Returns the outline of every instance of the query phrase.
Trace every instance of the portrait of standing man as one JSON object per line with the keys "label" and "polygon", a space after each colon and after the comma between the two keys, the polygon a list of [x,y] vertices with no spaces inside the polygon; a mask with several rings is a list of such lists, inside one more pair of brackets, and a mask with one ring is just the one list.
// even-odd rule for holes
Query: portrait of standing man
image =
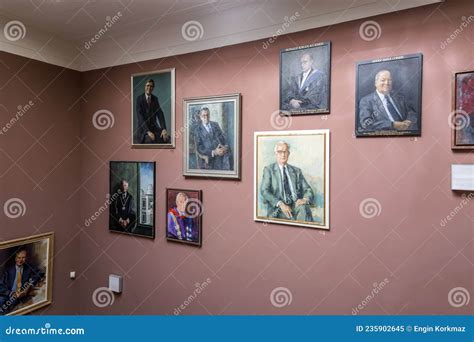
{"label": "portrait of standing man", "polygon": [[138,74],[132,75],[132,138],[133,140],[132,147],[147,148],[174,148],[174,126],[175,122],[174,105],[174,69],[169,69],[150,73]]}
{"label": "portrait of standing man", "polygon": [[421,135],[420,115],[421,107],[421,54],[416,55],[393,57],[380,60],[364,62],[359,63],[357,68],[356,136],[388,136]]}
{"label": "portrait of standing man", "polygon": [[330,42],[326,42],[303,47],[286,49],[281,51],[280,56],[280,112],[285,115],[302,114],[316,114],[329,113],[330,91]]}

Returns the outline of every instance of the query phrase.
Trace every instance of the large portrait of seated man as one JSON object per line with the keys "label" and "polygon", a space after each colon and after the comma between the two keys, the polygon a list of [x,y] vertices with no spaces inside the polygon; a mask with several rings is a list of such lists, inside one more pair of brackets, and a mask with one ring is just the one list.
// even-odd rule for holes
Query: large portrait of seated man
{"label": "large portrait of seated man", "polygon": [[302,130],[304,131],[255,132],[255,220],[260,221],[318,228],[329,229],[329,184],[329,130]]}

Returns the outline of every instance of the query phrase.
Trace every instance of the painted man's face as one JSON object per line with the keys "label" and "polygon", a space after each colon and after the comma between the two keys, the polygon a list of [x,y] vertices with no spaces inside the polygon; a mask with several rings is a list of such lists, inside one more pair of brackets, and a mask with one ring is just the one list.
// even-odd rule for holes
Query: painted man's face
{"label": "painted man's face", "polygon": [[306,54],[302,56],[300,60],[302,72],[306,72],[311,69],[312,65],[312,60],[310,56]]}
{"label": "painted man's face", "polygon": [[184,196],[180,195],[181,196],[177,196],[176,200],[176,204],[179,211],[183,213],[184,212],[186,211],[186,205],[188,201],[188,198]]}
{"label": "painted man's face", "polygon": [[388,95],[390,92],[392,88],[392,80],[390,72],[386,71],[381,73],[380,73],[378,77],[375,82],[375,86],[378,92],[379,92],[384,95]]}
{"label": "painted man's face", "polygon": [[209,111],[205,110],[204,110],[200,112],[200,118],[203,124],[208,124],[210,120],[210,115]]}
{"label": "painted man's face", "polygon": [[145,86],[145,92],[147,95],[151,95],[152,92],[154,88],[154,83],[152,82],[147,82]]}
{"label": "painted man's face", "polygon": [[17,266],[21,266],[25,264],[26,260],[26,255],[27,255],[26,251],[20,251],[20,252],[16,254],[15,258],[15,262]]}
{"label": "painted man's face", "polygon": [[287,164],[290,152],[287,145],[283,144],[282,145],[278,145],[275,152],[277,160],[277,162],[281,165],[285,165]]}

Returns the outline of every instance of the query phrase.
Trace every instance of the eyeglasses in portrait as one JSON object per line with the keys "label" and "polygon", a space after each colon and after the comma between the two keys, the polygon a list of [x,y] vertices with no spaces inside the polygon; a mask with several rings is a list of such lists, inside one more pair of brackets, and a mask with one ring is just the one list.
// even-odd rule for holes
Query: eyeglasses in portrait
{"label": "eyeglasses in portrait", "polygon": [[320,43],[281,50],[280,55],[280,113],[284,115],[323,114],[330,112],[330,84],[331,62],[331,42]]}
{"label": "eyeglasses in portrait", "polygon": [[254,167],[254,219],[258,221],[324,229],[329,229],[329,130],[296,130],[294,131],[283,131],[255,132],[254,137],[255,158]]}
{"label": "eyeglasses in portrait", "polygon": [[185,176],[225,178],[240,179],[240,149],[241,139],[240,93],[220,96],[188,98],[184,100],[184,141],[183,164]]}

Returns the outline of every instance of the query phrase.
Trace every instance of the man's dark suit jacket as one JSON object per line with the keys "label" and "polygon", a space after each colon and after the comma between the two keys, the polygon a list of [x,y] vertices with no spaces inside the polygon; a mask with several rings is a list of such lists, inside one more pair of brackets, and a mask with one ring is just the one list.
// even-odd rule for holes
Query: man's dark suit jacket
{"label": "man's dark suit jacket", "polygon": [[[148,105],[145,94],[142,94],[137,97],[136,104],[136,110],[138,121],[138,126],[136,132],[136,138],[135,143],[148,143],[145,141],[148,131],[149,131],[155,134],[155,143],[167,143],[170,141],[165,141],[160,137],[162,130],[166,128],[165,118],[157,97],[151,94],[151,103],[152,104]],[[157,121],[158,119],[159,124],[161,127],[158,126]]]}
{"label": "man's dark suit jacket", "polygon": [[[272,217],[273,213],[277,210],[277,205],[279,201],[284,202],[284,196],[283,183],[280,168],[276,162],[265,167],[263,171],[263,175],[260,190],[264,205],[266,205],[268,217]],[[302,199],[306,199],[309,205],[315,197],[313,191],[307,182],[300,168],[287,164],[287,170],[297,198],[292,200]]]}
{"label": "man's dark suit jacket", "polygon": [[300,73],[297,77],[293,78],[286,103],[285,109],[292,110],[288,103],[293,99],[303,101],[300,105],[302,109],[324,109],[328,107],[327,101],[328,97],[327,82],[327,78],[323,72],[316,69],[317,70],[312,70],[310,74],[304,82],[301,88],[300,83],[304,73]]}
{"label": "man's dark suit jacket", "polygon": [[[10,299],[12,294],[12,290],[14,283],[16,275],[16,269],[15,265],[14,265],[7,268],[4,273],[0,281],[0,314],[9,312],[17,304],[18,300],[14,300]],[[34,268],[27,264],[23,264],[23,269],[21,283],[22,288],[25,288],[27,283],[31,284],[31,286],[35,286],[44,276],[44,273]],[[4,304],[9,300],[10,305]]]}
{"label": "man's dark suit jacket", "polygon": [[[359,132],[370,131],[394,130],[392,123],[387,114],[383,105],[382,101],[376,92],[374,92],[362,98],[359,104],[359,113],[358,130]],[[407,104],[403,96],[389,94],[402,116],[402,121],[407,120],[412,121],[412,125],[409,130],[418,130],[418,121],[417,114],[413,108]]]}
{"label": "man's dark suit jacket", "polygon": [[230,170],[233,168],[230,149],[225,155],[212,157],[212,151],[219,145],[228,145],[227,140],[218,123],[210,120],[211,133],[208,132],[201,122],[195,129],[194,134],[197,152],[208,157],[209,159],[209,165],[206,166],[204,160],[199,157],[199,168],[203,169],[226,170]]}

